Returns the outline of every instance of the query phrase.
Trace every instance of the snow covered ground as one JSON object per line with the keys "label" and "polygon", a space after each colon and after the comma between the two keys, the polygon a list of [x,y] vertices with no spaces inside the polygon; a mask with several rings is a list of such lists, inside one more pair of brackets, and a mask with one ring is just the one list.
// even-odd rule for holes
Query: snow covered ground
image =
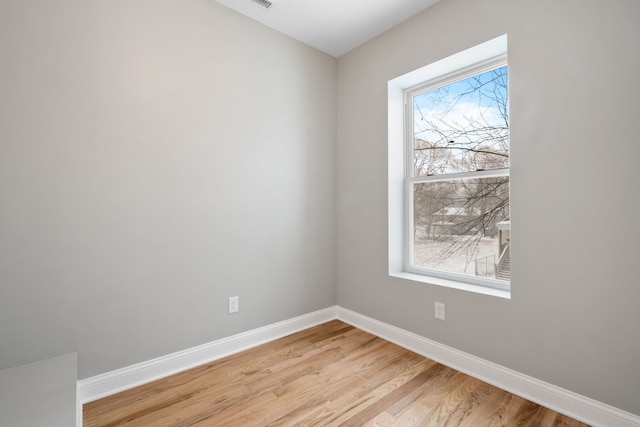
{"label": "snow covered ground", "polygon": [[495,260],[491,257],[487,259],[490,276],[493,272],[493,264],[498,260],[498,243],[497,238],[484,237],[480,238],[467,236],[452,236],[444,240],[417,240],[414,246],[414,264],[419,267],[441,270],[451,272],[475,275],[475,259],[487,256],[495,256]]}

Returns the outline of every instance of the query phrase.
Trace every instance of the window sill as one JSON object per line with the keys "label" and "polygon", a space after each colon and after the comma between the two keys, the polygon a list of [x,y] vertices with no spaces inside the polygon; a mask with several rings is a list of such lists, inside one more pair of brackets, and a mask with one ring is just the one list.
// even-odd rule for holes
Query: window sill
{"label": "window sill", "polygon": [[391,272],[388,274],[392,277],[423,283],[451,288],[486,295],[507,299],[511,299],[511,292],[503,290],[490,288],[488,287],[466,283],[418,274],[405,272]]}

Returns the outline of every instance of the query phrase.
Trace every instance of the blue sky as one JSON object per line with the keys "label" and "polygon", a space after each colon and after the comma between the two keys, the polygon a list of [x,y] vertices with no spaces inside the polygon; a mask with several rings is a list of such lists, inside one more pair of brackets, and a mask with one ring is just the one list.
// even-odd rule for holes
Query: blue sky
{"label": "blue sky", "polygon": [[[423,93],[414,97],[414,127],[415,137],[436,143],[444,137],[439,133],[460,133],[460,130],[474,126],[504,126],[504,119],[496,99],[507,99],[507,91],[505,85],[507,81],[507,67],[505,66],[446,86]],[[502,76],[496,80],[496,75]]]}

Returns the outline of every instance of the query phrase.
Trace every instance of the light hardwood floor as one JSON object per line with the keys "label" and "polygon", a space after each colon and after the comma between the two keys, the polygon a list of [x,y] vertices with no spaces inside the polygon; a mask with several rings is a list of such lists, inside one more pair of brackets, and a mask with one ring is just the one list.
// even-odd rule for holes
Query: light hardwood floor
{"label": "light hardwood floor", "polygon": [[214,362],[84,405],[84,427],[129,426],[398,426],[586,426],[579,422],[482,382],[339,321],[327,323]]}

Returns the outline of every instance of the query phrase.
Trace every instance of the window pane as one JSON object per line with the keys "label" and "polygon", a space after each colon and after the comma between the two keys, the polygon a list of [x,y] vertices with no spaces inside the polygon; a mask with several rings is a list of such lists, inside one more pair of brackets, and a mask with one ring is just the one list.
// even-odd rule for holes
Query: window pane
{"label": "window pane", "polygon": [[439,88],[413,96],[414,114],[414,176],[424,176],[451,173],[509,168],[508,97],[508,67],[504,66]]}
{"label": "window pane", "polygon": [[509,177],[494,177],[432,182],[414,184],[414,196],[413,263],[414,267],[506,280],[510,280]]}

